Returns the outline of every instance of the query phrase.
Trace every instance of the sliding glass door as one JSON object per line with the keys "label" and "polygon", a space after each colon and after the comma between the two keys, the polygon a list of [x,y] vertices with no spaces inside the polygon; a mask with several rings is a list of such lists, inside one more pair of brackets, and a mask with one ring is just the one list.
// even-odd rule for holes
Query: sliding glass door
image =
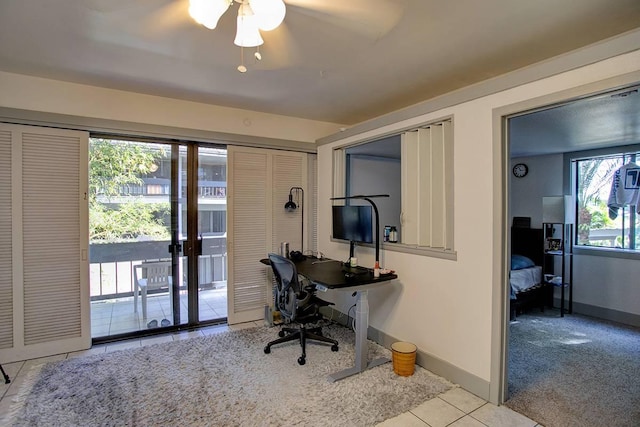
{"label": "sliding glass door", "polygon": [[92,338],[97,339],[141,334],[161,328],[167,329],[182,325],[196,325],[203,321],[225,320],[226,310],[226,149],[186,143],[126,141],[110,138],[90,138],[90,242]]}
{"label": "sliding glass door", "polygon": [[197,259],[197,273],[198,277],[197,298],[197,308],[199,322],[221,319],[227,317],[227,230],[226,226],[227,188],[227,150],[219,148],[198,146],[197,187],[197,214],[196,232],[198,237],[200,250]]}

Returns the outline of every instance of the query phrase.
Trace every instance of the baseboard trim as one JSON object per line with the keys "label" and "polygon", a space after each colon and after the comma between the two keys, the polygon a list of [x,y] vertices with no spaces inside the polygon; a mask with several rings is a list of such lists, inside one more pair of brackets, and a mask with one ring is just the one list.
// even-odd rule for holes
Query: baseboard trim
{"label": "baseboard trim", "polygon": [[[488,401],[490,393],[490,383],[450,363],[430,354],[418,349],[416,356],[416,364],[458,385],[481,398]],[[392,344],[401,340],[391,336],[373,327],[369,326],[368,331],[368,338],[386,348],[390,349]],[[327,306],[325,315],[340,324],[347,326],[347,317],[344,313]]]}
{"label": "baseboard trim", "polygon": [[[573,312],[575,313],[615,322],[636,327],[640,327],[640,315],[592,305],[588,304],[573,302]],[[555,307],[560,307],[560,299],[554,300]]]}

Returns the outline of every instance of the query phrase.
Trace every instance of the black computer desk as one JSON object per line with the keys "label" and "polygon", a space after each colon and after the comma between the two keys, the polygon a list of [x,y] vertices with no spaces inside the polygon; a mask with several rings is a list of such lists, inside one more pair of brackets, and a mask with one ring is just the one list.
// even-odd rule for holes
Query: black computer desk
{"label": "black computer desk", "polygon": [[[356,353],[354,366],[330,375],[328,379],[332,382],[360,373],[370,368],[389,362],[389,358],[379,358],[368,362],[367,341],[367,335],[369,316],[368,290],[378,286],[388,286],[390,281],[397,278],[397,274],[387,274],[374,277],[373,270],[360,268],[354,269],[345,266],[343,262],[326,258],[319,259],[312,257],[308,257],[295,263],[298,274],[302,275],[314,284],[319,291],[336,290],[342,290],[356,293],[356,309],[355,313],[356,331]],[[263,259],[262,263],[269,264],[268,259]]]}

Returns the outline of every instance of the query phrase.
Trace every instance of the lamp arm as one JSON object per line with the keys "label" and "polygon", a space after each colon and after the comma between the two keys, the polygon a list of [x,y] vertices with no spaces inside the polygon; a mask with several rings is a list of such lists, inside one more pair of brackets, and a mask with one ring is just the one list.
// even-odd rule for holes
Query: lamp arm
{"label": "lamp arm", "polygon": [[301,253],[304,253],[304,198],[304,189],[301,187],[291,187],[289,195],[290,199],[292,196],[292,192],[295,190],[300,192],[301,194],[300,206],[301,212]]}
{"label": "lamp arm", "polygon": [[371,199],[367,197],[363,197],[363,199],[370,203],[374,209],[375,219],[376,240],[375,251],[375,258],[376,264],[374,265],[378,266],[379,264],[379,252],[380,248],[379,237],[379,215],[377,205]]}
{"label": "lamp arm", "polygon": [[375,247],[375,258],[376,266],[380,265],[379,264],[379,252],[380,248],[379,237],[379,215],[377,205],[373,202],[372,198],[378,198],[389,197],[389,194],[379,194],[375,195],[360,195],[340,197],[333,197],[329,200],[340,200],[357,199],[361,199],[365,200],[371,204],[373,208],[375,216],[375,226],[376,230]]}

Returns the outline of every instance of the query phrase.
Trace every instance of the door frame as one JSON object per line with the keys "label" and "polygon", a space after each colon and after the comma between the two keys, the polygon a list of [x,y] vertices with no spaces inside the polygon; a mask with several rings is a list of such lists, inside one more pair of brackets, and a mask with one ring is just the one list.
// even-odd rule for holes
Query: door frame
{"label": "door frame", "polygon": [[493,217],[493,255],[497,262],[493,263],[492,272],[494,278],[492,289],[492,305],[498,309],[492,311],[491,343],[489,401],[495,404],[503,404],[508,398],[509,305],[509,288],[510,228],[508,223],[511,211],[509,204],[510,198],[509,188],[510,170],[509,166],[510,156],[510,142],[508,138],[507,119],[511,116],[535,109],[545,108],[554,104],[565,103],[632,85],[640,83],[640,70],[541,96],[494,109],[492,115],[493,155],[495,167],[493,171],[494,192],[493,209],[495,213]]}

